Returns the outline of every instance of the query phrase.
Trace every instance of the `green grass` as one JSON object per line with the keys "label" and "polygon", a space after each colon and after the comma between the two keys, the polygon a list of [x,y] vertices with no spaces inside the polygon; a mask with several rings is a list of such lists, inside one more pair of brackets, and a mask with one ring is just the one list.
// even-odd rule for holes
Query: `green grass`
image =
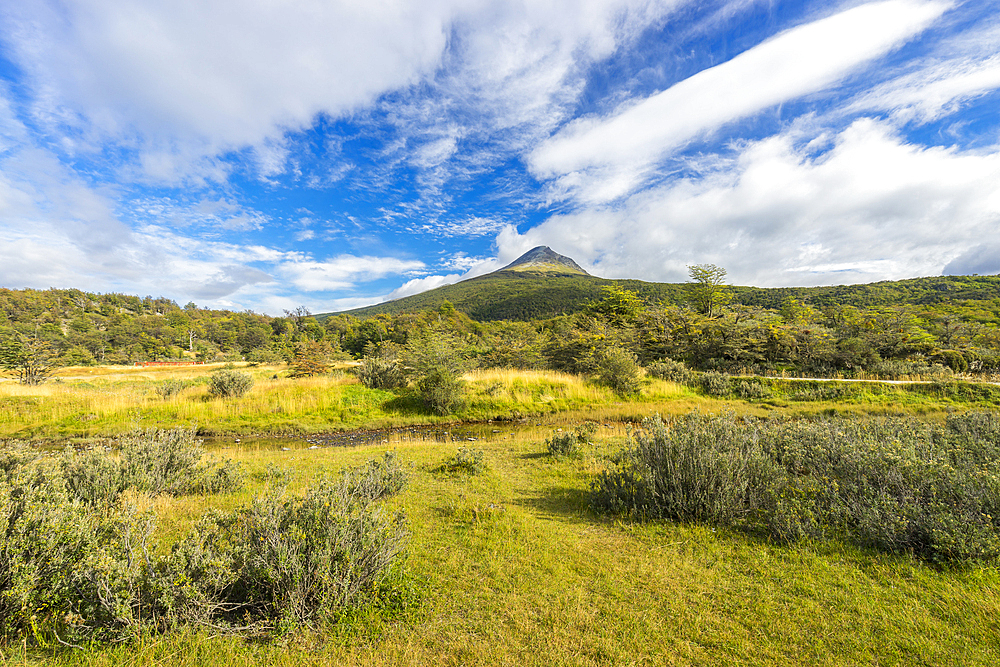
{"label": "green grass", "polygon": [[[437,416],[425,407],[414,389],[390,391],[366,388],[342,367],[328,375],[298,379],[288,378],[284,367],[247,368],[256,384],[244,397],[224,399],[210,396],[206,383],[215,366],[195,368],[136,369],[126,368],[64,369],[56,380],[37,387],[24,387],[12,381],[0,382],[0,438],[60,440],[109,437],[141,427],[167,428],[196,425],[202,435],[305,434],[360,428],[377,428],[440,423],[531,418],[554,419],[637,420],[655,413],[680,415],[695,409],[710,412],[728,410],[754,415],[781,414],[804,416],[820,414],[917,414],[931,417],[962,409],[1000,408],[1000,387],[963,382],[891,385],[868,382],[817,382],[765,379],[773,394],[768,398],[745,401],[731,396],[723,399],[706,396],[691,388],[647,377],[640,396],[624,400],[609,389],[577,376],[546,371],[481,370],[466,375],[469,390],[467,404],[453,415]],[[169,379],[184,380],[191,384],[169,399],[160,398],[155,388]]]}
{"label": "green grass", "polygon": [[[613,392],[577,376],[547,372],[491,370],[467,374],[468,402],[454,415],[438,416],[424,406],[414,388],[392,391],[366,388],[343,369],[329,375],[295,379],[286,377],[284,368],[247,368],[256,381],[250,392],[239,398],[217,398],[210,395],[205,381],[212,368],[200,371],[167,369],[142,373],[108,372],[81,377],[67,371],[58,381],[28,388],[12,382],[0,382],[0,438],[60,439],[108,437],[142,427],[167,428],[196,425],[202,435],[239,434],[304,434],[359,428],[367,428],[575,414],[595,409],[610,416],[617,412],[630,413]],[[676,410],[690,410],[691,402],[707,404],[715,401],[697,396],[692,390],[660,381],[651,381],[638,402],[647,414],[676,404]],[[154,389],[171,377],[186,380],[192,384],[170,398],[162,399]]]}
{"label": "green grass", "polygon": [[[269,464],[291,472],[297,492],[318,472],[354,465],[393,447],[412,468],[411,484],[392,504],[406,510],[413,534],[402,591],[411,603],[390,613],[372,609],[318,635],[297,635],[262,643],[212,636],[206,631],[178,631],[124,645],[77,650],[10,645],[3,648],[4,662],[77,665],[333,665],[594,665],[617,664],[682,665],[828,665],[997,664],[1000,633],[995,614],[1000,606],[1000,575],[993,565],[941,570],[906,556],[889,556],[830,542],[780,546],[740,534],[696,525],[621,522],[599,517],[588,510],[587,483],[623,441],[621,429],[601,427],[582,460],[556,460],[544,454],[544,438],[552,431],[541,427],[518,434],[498,433],[474,444],[484,453],[487,471],[477,476],[440,474],[433,471],[465,442],[427,443],[400,436],[381,446],[344,449],[269,451],[232,449],[225,451],[259,473]],[[208,506],[233,507],[249,497],[251,490],[213,498],[188,497],[156,501],[164,543],[173,539]]]}

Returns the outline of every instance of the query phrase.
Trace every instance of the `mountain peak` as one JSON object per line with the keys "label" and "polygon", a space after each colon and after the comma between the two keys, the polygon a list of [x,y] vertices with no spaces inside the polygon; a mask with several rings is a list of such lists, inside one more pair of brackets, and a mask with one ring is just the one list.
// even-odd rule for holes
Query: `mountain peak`
{"label": "mountain peak", "polygon": [[546,246],[538,246],[525,253],[509,265],[504,267],[499,271],[520,271],[565,274],[571,274],[590,275],[571,258],[558,254]]}

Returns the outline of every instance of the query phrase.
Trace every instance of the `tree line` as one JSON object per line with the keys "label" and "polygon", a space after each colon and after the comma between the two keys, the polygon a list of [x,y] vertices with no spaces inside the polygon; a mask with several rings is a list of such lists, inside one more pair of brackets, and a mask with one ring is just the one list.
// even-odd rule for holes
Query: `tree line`
{"label": "tree line", "polygon": [[447,302],[424,311],[359,317],[347,314],[318,317],[301,307],[278,316],[200,308],[191,302],[182,307],[169,299],[65,290],[0,290],[0,362],[24,381],[43,380],[46,368],[183,359],[292,363],[297,359],[390,357],[426,332],[446,333],[467,364],[487,367],[546,368],[576,373],[593,373],[608,349],[623,351],[645,366],[668,358],[696,369],[754,373],[785,371],[824,374],[864,371],[890,376],[919,374],[942,369],[958,372],[995,372],[1000,370],[1000,303],[995,299],[960,299],[922,303],[897,303],[868,307],[831,302],[814,303],[789,294],[774,308],[740,301],[740,289],[725,285],[725,269],[711,265],[690,266],[690,280],[666,299],[608,284],[577,312],[536,320],[476,321]]}

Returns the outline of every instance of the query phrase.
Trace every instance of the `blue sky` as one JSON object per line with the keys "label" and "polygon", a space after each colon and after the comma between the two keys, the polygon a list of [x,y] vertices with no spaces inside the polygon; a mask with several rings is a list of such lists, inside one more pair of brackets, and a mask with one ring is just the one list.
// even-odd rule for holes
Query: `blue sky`
{"label": "blue sky", "polygon": [[273,314],[302,305],[317,313],[375,303],[495,270],[536,245],[548,245],[601,277],[683,282],[690,264],[718,263],[736,284],[768,286],[852,283],[932,275],[1000,273],[1000,1],[890,0],[875,2],[760,2],[752,0],[411,0],[254,0],[0,0],[0,286],[115,291]]}

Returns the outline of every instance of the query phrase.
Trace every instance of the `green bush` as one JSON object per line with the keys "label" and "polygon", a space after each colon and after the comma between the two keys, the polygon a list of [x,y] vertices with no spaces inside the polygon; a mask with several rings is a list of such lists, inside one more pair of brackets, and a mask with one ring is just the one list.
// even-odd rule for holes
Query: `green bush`
{"label": "green bush", "polygon": [[618,394],[624,396],[639,394],[640,384],[639,366],[633,353],[617,347],[613,347],[603,350],[597,357],[597,379],[599,383],[610,388]]}
{"label": "green bush", "polygon": [[68,450],[61,459],[62,475],[67,489],[72,497],[92,505],[113,503],[123,491],[131,487],[152,495],[164,494],[177,495],[196,493],[218,493],[240,488],[244,481],[244,474],[238,465],[229,460],[218,463],[202,463],[205,453],[200,441],[196,440],[192,431],[184,429],[165,430],[149,429],[128,434],[119,437],[120,457],[113,458],[98,450],[80,454]]}
{"label": "green bush", "polygon": [[546,445],[549,455],[556,457],[577,458],[582,455],[582,446],[590,441],[596,432],[596,425],[588,422],[580,425],[572,432],[566,432],[558,431],[553,433],[551,437],[546,440]]}
{"label": "green bush", "polygon": [[396,568],[409,536],[403,514],[389,514],[374,504],[377,499],[399,491],[399,467],[394,458],[388,456],[382,464],[365,466],[362,471],[347,471],[338,479],[322,477],[299,499],[274,490],[230,514],[208,513],[172,551],[166,563],[167,577],[177,583],[166,593],[167,606],[175,617],[218,624],[236,623],[259,630],[287,630],[296,626],[317,626],[342,610],[373,599]]}
{"label": "green bush", "polygon": [[736,381],[732,388],[734,393],[741,398],[745,400],[758,400],[771,397],[773,393],[770,387],[758,378],[749,378]]}
{"label": "green bush", "polygon": [[209,393],[214,396],[225,398],[233,398],[242,396],[248,392],[253,387],[253,379],[251,375],[236,370],[228,369],[220,369],[211,375],[209,381]]}
{"label": "green bush", "polygon": [[453,334],[443,331],[425,331],[411,337],[403,351],[405,364],[410,375],[416,379],[417,388],[425,404],[436,413],[444,415],[457,411],[466,403],[466,384],[461,378],[469,364],[462,355],[463,345]]}
{"label": "green bush", "polygon": [[190,384],[189,383],[181,380],[167,380],[159,384],[155,389],[156,393],[164,400],[168,399],[176,395]]}
{"label": "green bush", "polygon": [[408,479],[408,473],[396,456],[395,452],[386,452],[381,460],[375,459],[370,460],[364,465],[351,469],[342,472],[342,484],[349,495],[370,502],[393,496],[400,492],[404,487]]}
{"label": "green bush", "polygon": [[418,380],[417,386],[426,405],[439,415],[448,415],[460,409],[465,405],[466,397],[466,386],[463,381],[441,370],[436,369],[430,371]]}
{"label": "green bush", "polygon": [[598,477],[592,485],[592,504],[599,510],[643,517],[702,521],[763,531],[782,542],[807,537],[837,536],[886,551],[908,551],[932,560],[964,561],[1000,557],[1000,417],[995,413],[974,413],[950,418],[943,427],[902,419],[849,419],[772,421],[691,415],[666,424],[657,419],[646,422],[629,449],[620,455],[617,466]]}
{"label": "green bush", "polygon": [[480,450],[470,449],[465,447],[461,447],[456,454],[445,461],[435,469],[435,472],[446,473],[462,473],[474,475],[480,474],[486,470],[486,465],[483,459],[484,453]]}
{"label": "green bush", "polygon": [[151,512],[140,510],[137,495],[124,495],[116,503],[98,511],[69,495],[54,461],[34,460],[18,467],[0,486],[0,627],[4,635],[30,635],[37,641],[96,639],[120,640],[133,635],[140,625],[141,597],[151,576],[149,539],[154,525]]}
{"label": "green bush", "polygon": [[653,363],[646,367],[647,374],[653,377],[676,383],[685,384],[691,382],[696,374],[682,362],[666,358]]}
{"label": "green bush", "polygon": [[698,378],[698,383],[703,392],[708,395],[715,397],[723,397],[729,395],[732,390],[732,377],[726,373],[714,371],[708,371],[701,374]]}
{"label": "green bush", "polygon": [[237,633],[257,633],[315,624],[334,617],[342,610],[377,598],[396,568],[408,535],[403,515],[384,512],[376,502],[401,490],[406,474],[391,453],[383,459],[343,473],[338,478],[321,478],[299,499],[274,490],[231,512],[210,511],[162,558],[152,550],[154,524],[148,496],[131,488],[99,508],[75,496],[64,479],[58,457],[3,456],[5,474],[0,479],[0,632],[9,637],[19,635],[42,643],[122,639],[191,622]]}
{"label": "green bush", "polygon": [[621,455],[618,468],[602,473],[592,485],[592,505],[600,511],[622,513],[642,518],[665,518],[686,521],[707,521],[727,525],[754,513],[761,504],[766,481],[772,470],[757,441],[746,430],[755,430],[755,424],[732,417],[707,417],[695,413],[666,424],[658,416],[644,420],[642,427],[633,437],[634,447]]}
{"label": "green bush", "polygon": [[373,389],[385,389],[390,390],[406,386],[407,382],[403,368],[399,361],[375,356],[364,358],[361,366],[357,368],[356,372],[359,379],[364,386]]}

